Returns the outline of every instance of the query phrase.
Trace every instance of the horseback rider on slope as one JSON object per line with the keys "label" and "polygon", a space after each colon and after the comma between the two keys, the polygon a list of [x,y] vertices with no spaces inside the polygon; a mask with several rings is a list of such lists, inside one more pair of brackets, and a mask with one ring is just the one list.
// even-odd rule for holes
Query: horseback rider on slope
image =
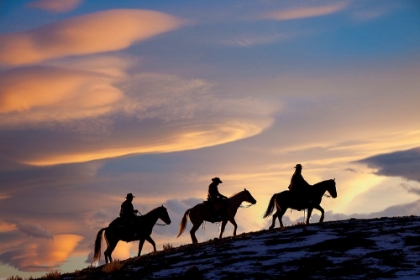
{"label": "horseback rider on slope", "polygon": [[302,203],[301,207],[303,210],[305,202],[311,203],[311,201],[309,198],[309,189],[311,186],[310,184],[306,182],[302,175],[302,165],[298,163],[295,167],[296,170],[292,176],[290,184],[288,188],[295,196],[296,197],[301,198]]}
{"label": "horseback rider on slope", "polygon": [[[227,197],[219,193],[218,188],[219,183],[223,182],[217,177],[214,178],[212,178],[212,183],[209,185],[208,190],[208,194],[207,199],[210,203],[210,207],[211,216],[216,218],[217,219],[221,219],[222,217],[225,213],[227,209],[226,210],[227,202]],[[215,210],[214,205],[219,203],[223,204],[222,205],[222,209],[216,213]]]}
{"label": "horseback rider on slope", "polygon": [[132,193],[128,193],[126,197],[126,199],[121,205],[120,214],[119,214],[122,219],[124,224],[128,226],[130,228],[132,227],[135,220],[136,215],[138,212],[138,210],[135,210],[132,203],[134,197]]}

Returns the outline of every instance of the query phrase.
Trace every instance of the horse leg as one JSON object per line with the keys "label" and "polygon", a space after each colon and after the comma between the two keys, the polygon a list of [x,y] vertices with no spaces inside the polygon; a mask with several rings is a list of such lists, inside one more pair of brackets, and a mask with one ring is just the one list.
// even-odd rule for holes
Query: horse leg
{"label": "horse leg", "polygon": [[280,228],[283,229],[284,229],[284,226],[282,222],[282,218],[285,213],[287,209],[288,208],[281,208],[280,211],[279,211],[275,214],[279,213],[278,215],[278,219],[280,224]]}
{"label": "horse leg", "polygon": [[221,239],[226,225],[227,224],[227,220],[223,220],[221,226],[220,232],[219,239]]}
{"label": "horse leg", "polygon": [[108,241],[108,246],[107,248],[104,252],[105,259],[106,263],[109,263],[113,261],[113,260],[111,255],[116,246],[118,242],[117,240],[117,242],[113,241],[109,242]]}
{"label": "horse leg", "polygon": [[147,239],[146,240],[153,246],[154,252],[156,252],[156,246],[154,240],[149,236],[145,238]]}
{"label": "horse leg", "polygon": [[274,228],[275,226],[275,220],[277,219],[278,215],[278,211],[277,211],[273,214],[272,219],[272,224],[269,228],[270,230]]}
{"label": "horse leg", "polygon": [[233,217],[231,218],[233,219],[229,219],[229,220],[234,227],[233,236],[236,236],[237,226],[237,224]]}
{"label": "horse leg", "polygon": [[146,239],[143,238],[139,239],[138,256],[137,254],[138,258],[139,257],[141,253],[145,240]]}
{"label": "horse leg", "polygon": [[309,222],[313,209],[311,206],[310,208],[308,208],[306,220],[306,225],[309,225]]}
{"label": "horse leg", "polygon": [[195,233],[198,229],[201,224],[201,223],[199,224],[193,224],[193,226],[191,230],[190,231],[191,238],[193,243],[198,243],[197,239],[195,235]]}
{"label": "horse leg", "polygon": [[316,206],[313,207],[321,212],[321,217],[319,221],[321,223],[322,223],[324,219],[324,209],[323,209],[320,205]]}

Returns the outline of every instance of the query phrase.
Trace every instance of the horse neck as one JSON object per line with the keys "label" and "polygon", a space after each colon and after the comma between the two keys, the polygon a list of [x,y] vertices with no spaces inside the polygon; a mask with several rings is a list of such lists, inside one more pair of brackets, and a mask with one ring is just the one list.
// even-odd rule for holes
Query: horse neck
{"label": "horse neck", "polygon": [[159,209],[157,208],[153,210],[152,210],[146,214],[142,216],[145,217],[146,219],[146,217],[151,220],[155,222],[154,223],[159,219]]}
{"label": "horse neck", "polygon": [[328,179],[327,181],[323,181],[314,185],[313,184],[314,192],[314,193],[319,195],[321,196],[327,191],[328,187]]}
{"label": "horse neck", "polygon": [[229,200],[231,203],[235,208],[239,208],[239,207],[244,200],[243,196],[243,192],[240,192],[236,194],[229,198]]}

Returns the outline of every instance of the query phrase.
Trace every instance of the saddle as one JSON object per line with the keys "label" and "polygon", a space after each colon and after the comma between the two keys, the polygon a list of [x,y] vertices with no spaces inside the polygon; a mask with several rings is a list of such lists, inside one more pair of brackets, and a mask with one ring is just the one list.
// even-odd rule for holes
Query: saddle
{"label": "saddle", "polygon": [[109,228],[110,227],[116,228],[121,231],[122,235],[123,235],[122,240],[128,242],[135,240],[136,240],[137,234],[136,230],[133,223],[127,220],[120,217],[119,217],[115,219],[109,224]]}
{"label": "saddle", "polygon": [[309,195],[307,193],[306,195],[301,193],[291,191],[292,196],[295,207],[296,210],[301,211],[304,209],[308,208],[310,206],[311,202]]}
{"label": "saddle", "polygon": [[213,223],[215,222],[219,222],[227,218],[227,211],[226,204],[222,201],[203,201],[203,203],[207,211],[209,219],[209,221]]}

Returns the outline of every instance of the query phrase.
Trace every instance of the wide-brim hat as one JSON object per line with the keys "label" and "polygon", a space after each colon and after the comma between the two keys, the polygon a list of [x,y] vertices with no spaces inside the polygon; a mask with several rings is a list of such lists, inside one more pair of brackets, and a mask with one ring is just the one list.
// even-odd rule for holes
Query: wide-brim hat
{"label": "wide-brim hat", "polygon": [[302,168],[302,165],[300,164],[296,164],[295,168]]}
{"label": "wide-brim hat", "polygon": [[223,182],[219,179],[221,178],[216,177],[211,179],[213,180],[211,181],[221,183]]}
{"label": "wide-brim hat", "polygon": [[127,198],[134,198],[135,196],[134,197],[132,193],[128,193],[126,197]]}

